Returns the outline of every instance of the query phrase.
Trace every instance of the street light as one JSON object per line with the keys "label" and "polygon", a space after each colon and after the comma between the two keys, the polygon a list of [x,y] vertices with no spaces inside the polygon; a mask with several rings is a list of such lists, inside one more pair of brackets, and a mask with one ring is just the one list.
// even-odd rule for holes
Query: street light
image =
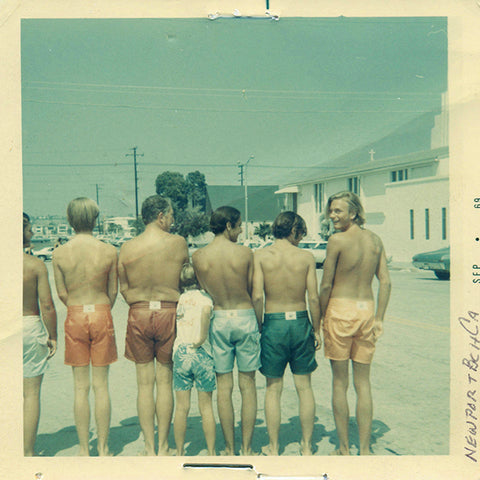
{"label": "street light", "polygon": [[[247,241],[249,236],[248,233],[248,193],[247,170],[247,166],[249,162],[255,158],[254,155],[250,155],[249,159],[244,163],[237,161],[237,164],[241,170],[242,183],[244,186],[245,208],[245,238]],[[243,181],[244,179],[245,177],[245,181]]]}

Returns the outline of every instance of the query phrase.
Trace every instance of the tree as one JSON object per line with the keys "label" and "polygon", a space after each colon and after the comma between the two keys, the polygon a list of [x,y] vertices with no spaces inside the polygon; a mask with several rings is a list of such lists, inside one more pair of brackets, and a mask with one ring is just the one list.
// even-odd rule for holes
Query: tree
{"label": "tree", "polygon": [[258,236],[264,241],[265,241],[266,237],[267,237],[272,234],[271,225],[265,222],[264,222],[255,227],[254,234]]}
{"label": "tree", "polygon": [[187,208],[186,210],[179,212],[178,218],[175,218],[174,231],[185,238],[190,236],[195,237],[209,230],[209,224],[210,220],[208,215],[200,211],[199,206],[194,208]]}
{"label": "tree", "polygon": [[158,175],[155,182],[156,192],[158,194],[170,198],[174,207],[174,212],[177,209],[186,209],[188,202],[188,193],[187,182],[181,174],[177,172],[166,171]]}
{"label": "tree", "polygon": [[201,173],[197,169],[197,171],[188,173],[186,177],[187,191],[190,202],[192,208],[199,207],[202,212],[206,212],[207,187],[205,175]]}
{"label": "tree", "polygon": [[191,172],[184,178],[180,173],[168,171],[158,175],[155,182],[155,186],[157,194],[167,197],[171,200],[175,219],[174,224],[171,229],[172,233],[176,233],[188,238],[188,236],[196,236],[206,232],[209,227],[209,217],[205,214],[207,194],[207,186],[204,175],[198,171]]}

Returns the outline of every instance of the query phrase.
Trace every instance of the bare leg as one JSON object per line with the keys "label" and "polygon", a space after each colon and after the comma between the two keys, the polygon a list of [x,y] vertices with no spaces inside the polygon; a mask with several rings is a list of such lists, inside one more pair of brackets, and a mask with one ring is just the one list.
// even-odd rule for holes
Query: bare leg
{"label": "bare leg", "polygon": [[221,425],[225,441],[225,449],[224,453],[227,455],[235,455],[234,428],[234,413],[232,400],[233,382],[233,375],[231,371],[230,373],[217,374],[217,400],[218,412]]}
{"label": "bare leg", "polygon": [[349,411],[347,399],[348,379],[348,360],[341,361],[331,360],[331,365],[333,377],[332,396],[332,405],[336,428],[339,441],[339,449],[337,453],[341,455],[349,455],[349,442],[348,433]]}
{"label": "bare leg", "polygon": [[155,455],[154,434],[154,421],[155,409],[154,396],[155,370],[154,360],[145,364],[136,363],[137,385],[138,389],[137,404],[138,415],[140,424],[144,438],[145,444],[144,455]]}
{"label": "bare leg", "polygon": [[34,456],[34,447],[37,433],[40,414],[40,398],[41,384],[43,379],[43,375],[38,375],[40,376],[25,378],[23,380],[23,396],[24,434],[24,456]]}
{"label": "bare leg", "polygon": [[108,447],[108,439],[111,416],[111,404],[108,386],[108,378],[109,366],[99,366],[101,367],[92,366],[92,382],[95,398],[95,417],[97,430],[98,444],[98,450],[99,456],[109,456],[110,454]]}
{"label": "bare leg", "polygon": [[283,377],[279,378],[271,378],[267,377],[266,380],[267,386],[265,396],[265,414],[267,427],[269,438],[269,445],[262,448],[262,452],[267,455],[278,455],[279,449],[278,441],[281,419],[281,411],[280,404],[283,387]]}
{"label": "bare leg", "polygon": [[80,448],[79,453],[80,456],[89,456],[89,434],[90,412],[89,401],[90,379],[90,366],[82,366],[80,367],[72,367],[74,380],[74,413],[75,421]]}
{"label": "bare leg", "polygon": [[156,371],[156,385],[157,389],[156,408],[156,412],[158,427],[158,455],[169,455],[168,436],[172,419],[173,411],[172,370],[173,364],[164,364],[157,362]]}
{"label": "bare leg", "polygon": [[208,455],[212,456],[216,455],[215,449],[216,433],[216,424],[213,413],[212,396],[212,392],[198,391],[198,398],[199,408],[202,418],[202,425],[204,433],[208,451]]}
{"label": "bare leg", "polygon": [[184,445],[187,422],[187,418],[189,413],[190,407],[191,390],[186,390],[184,391],[176,391],[175,394],[176,401],[174,423],[174,434],[177,452],[177,456],[184,456]]}
{"label": "bare leg", "polygon": [[256,418],[257,412],[257,396],[255,380],[255,371],[250,372],[238,372],[239,389],[240,389],[242,400],[241,416],[242,434],[242,455],[252,455],[251,445]]}
{"label": "bare leg", "polygon": [[293,375],[295,385],[299,399],[299,414],[302,431],[301,451],[302,455],[312,455],[312,447],[311,442],[315,417],[315,402],[313,392],[311,385],[311,374],[295,375]]}
{"label": "bare leg", "polygon": [[357,396],[357,400],[356,415],[359,432],[360,451],[360,455],[371,455],[370,447],[373,410],[373,405],[370,382],[370,364],[363,364],[353,361],[353,372],[354,384]]}

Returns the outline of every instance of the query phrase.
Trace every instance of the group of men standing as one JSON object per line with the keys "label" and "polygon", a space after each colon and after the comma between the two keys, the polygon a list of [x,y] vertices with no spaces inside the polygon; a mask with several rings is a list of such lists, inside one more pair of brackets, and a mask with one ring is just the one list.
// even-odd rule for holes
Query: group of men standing
{"label": "group of men standing", "polygon": [[[211,243],[193,253],[192,262],[199,284],[213,299],[214,313],[210,326],[210,339],[216,375],[218,412],[225,442],[224,455],[235,455],[235,413],[232,400],[234,363],[236,359],[241,397],[241,455],[253,455],[252,444],[257,408],[256,369],[266,377],[265,411],[269,442],[261,451],[268,455],[279,455],[280,402],[286,365],[290,364],[299,401],[299,414],[302,431],[301,454],[312,455],[312,437],[315,415],[315,403],[310,374],[317,368],[315,353],[322,345],[321,331],[323,326],[326,357],[330,359],[333,373],[333,409],[339,442],[335,454],[349,455],[347,390],[349,361],[352,359],[360,440],[360,454],[369,454],[372,414],[369,369],[376,341],[381,332],[390,290],[390,282],[382,243],[376,235],[363,228],[364,214],[358,197],[350,192],[342,192],[328,199],[327,210],[337,232],[329,239],[320,292],[318,288],[315,260],[311,254],[296,247],[307,232],[304,220],[294,212],[282,212],[271,225],[275,243],[253,253],[249,248],[236,243],[242,230],[240,212],[232,207],[221,207],[212,213],[210,227],[215,236]],[[75,394],[74,410],[81,454],[88,455],[88,433],[90,414],[88,395],[91,382],[94,390],[99,455],[109,455],[107,442],[110,419],[110,400],[108,390],[108,367],[117,357],[110,311],[117,294],[117,274],[121,293],[130,307],[127,326],[125,356],[135,362],[138,391],[137,404],[139,420],[145,442],[145,455],[170,455],[167,439],[173,412],[172,374],[172,349],[175,338],[176,303],[179,297],[179,280],[182,266],[189,261],[187,243],[182,237],[169,233],[174,220],[172,207],[168,199],[155,194],[144,201],[141,211],[146,230],[122,246],[118,259],[114,248],[94,238],[92,232],[99,211],[94,202],[84,198],[72,200],[66,214],[77,235],[54,251],[53,260],[55,280],[59,297],[67,306],[65,363],[73,367]],[[375,313],[372,280],[375,275],[380,279]],[[158,450],[154,443],[155,415],[158,423]]]}

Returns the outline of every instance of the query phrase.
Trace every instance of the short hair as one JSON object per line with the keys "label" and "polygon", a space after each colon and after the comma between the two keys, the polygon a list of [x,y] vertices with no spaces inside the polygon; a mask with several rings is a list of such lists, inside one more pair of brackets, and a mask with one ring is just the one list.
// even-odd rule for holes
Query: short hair
{"label": "short hair", "polygon": [[160,213],[166,214],[172,207],[171,203],[169,199],[160,195],[152,195],[144,200],[141,212],[143,221],[145,225],[147,225],[155,221]]}
{"label": "short hair", "polygon": [[180,287],[184,290],[192,286],[198,286],[198,281],[194,269],[193,265],[190,263],[185,263],[182,267],[180,274]]}
{"label": "short hair", "polygon": [[348,191],[343,191],[333,195],[328,199],[326,209],[327,213],[331,212],[330,211],[331,205],[334,200],[338,200],[342,199],[346,201],[349,209],[349,213],[355,213],[354,222],[360,226],[364,225],[366,221],[364,209],[362,205],[359,197],[355,193]]}
{"label": "short hair", "polygon": [[272,231],[273,235],[276,239],[280,239],[289,237],[291,233],[295,230],[295,239],[305,236],[307,233],[307,228],[304,219],[293,211],[286,211],[279,214],[274,221],[272,225]]}
{"label": "short hair", "polygon": [[24,211],[23,214],[23,242],[25,242],[25,230],[30,224],[30,218]]}
{"label": "short hair", "polygon": [[86,197],[80,197],[72,200],[67,207],[67,215],[68,221],[75,231],[75,232],[92,231],[99,214],[99,208],[96,202]]}
{"label": "short hair", "polygon": [[233,207],[229,206],[223,206],[218,208],[212,213],[210,221],[210,230],[216,235],[224,232],[227,227],[227,223],[230,223],[232,227],[236,225],[239,220],[241,216],[240,211]]}

